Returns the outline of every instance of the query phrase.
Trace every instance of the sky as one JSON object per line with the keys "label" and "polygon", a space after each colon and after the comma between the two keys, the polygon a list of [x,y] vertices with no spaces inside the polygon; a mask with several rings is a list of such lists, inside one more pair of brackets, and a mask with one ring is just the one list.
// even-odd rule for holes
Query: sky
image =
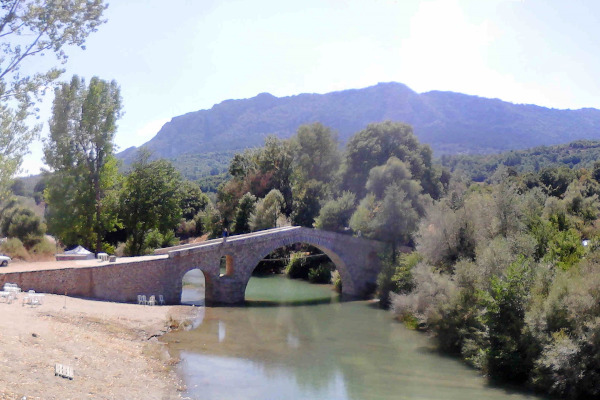
{"label": "sky", "polygon": [[[435,90],[451,91],[521,103],[564,109],[600,108],[600,82],[595,75],[600,68],[600,3],[595,0],[353,0],[306,0],[295,2],[270,0],[113,0],[104,14],[108,21],[87,39],[86,50],[71,48],[63,80],[68,82],[74,73],[89,80],[93,76],[117,81],[121,89],[124,115],[118,123],[116,143],[119,150],[141,145],[151,139],[165,123],[175,116],[211,107],[225,100],[249,98],[266,91],[278,97],[307,93],[320,93],[371,86],[381,82],[401,82],[420,93]],[[24,162],[21,175],[36,174],[43,165],[42,144],[36,140]],[[43,136],[48,134],[47,122],[52,97],[48,97],[42,107]]]}

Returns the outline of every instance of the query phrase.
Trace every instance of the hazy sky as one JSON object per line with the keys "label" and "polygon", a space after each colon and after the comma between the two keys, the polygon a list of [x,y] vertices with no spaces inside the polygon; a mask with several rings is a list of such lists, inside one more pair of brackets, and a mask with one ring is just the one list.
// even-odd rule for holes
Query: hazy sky
{"label": "hazy sky", "polygon": [[[210,107],[224,100],[252,97],[262,92],[285,96],[308,92],[323,93],[393,81],[404,83],[416,91],[447,90],[520,103],[529,103],[558,108],[600,107],[600,81],[595,77],[600,68],[600,3],[595,0],[452,0],[306,0],[294,2],[270,0],[113,0],[105,14],[109,21],[88,39],[86,51],[71,49],[64,81],[76,74],[89,78],[95,75],[107,80],[114,79],[120,84],[125,114],[120,121],[116,141],[120,149],[141,145],[155,135],[163,124],[175,116]],[[36,174],[42,163],[41,144],[35,143],[23,171]]]}

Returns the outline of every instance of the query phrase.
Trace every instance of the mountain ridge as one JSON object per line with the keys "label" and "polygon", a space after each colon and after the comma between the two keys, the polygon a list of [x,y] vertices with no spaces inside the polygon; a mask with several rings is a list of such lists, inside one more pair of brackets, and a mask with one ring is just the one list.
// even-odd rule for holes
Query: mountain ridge
{"label": "mountain ridge", "polygon": [[[583,139],[600,139],[600,109],[586,108],[573,110],[548,108],[531,104],[519,104],[461,93],[435,90],[419,94],[403,83],[389,82],[363,88],[343,90],[323,94],[309,93],[280,97],[264,92],[252,98],[225,100],[208,109],[195,111],[174,117],[162,127],[154,137],[140,147],[146,147],[157,157],[172,159],[184,154],[240,151],[245,148],[263,145],[264,137],[273,134],[283,139],[292,136],[301,124],[320,122],[338,132],[341,142],[345,143],[351,136],[371,123],[389,120],[410,123],[420,141],[431,145],[436,155],[490,153],[563,143]],[[136,149],[128,148],[117,155],[127,163],[135,156]]]}

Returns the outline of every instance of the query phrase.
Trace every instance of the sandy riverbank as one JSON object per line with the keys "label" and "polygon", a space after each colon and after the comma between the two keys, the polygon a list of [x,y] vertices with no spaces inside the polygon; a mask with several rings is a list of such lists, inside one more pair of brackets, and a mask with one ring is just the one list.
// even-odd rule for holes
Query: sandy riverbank
{"label": "sandy riverbank", "polygon": [[[156,338],[167,331],[171,321],[182,321],[192,317],[190,307],[172,306],[145,306],[85,300],[55,295],[45,295],[44,304],[36,307],[22,306],[20,300],[9,304],[0,301],[0,399],[56,399],[179,399],[182,384],[171,367],[177,362],[169,358],[166,348]],[[73,366],[75,378],[71,380],[53,376],[55,363]]]}

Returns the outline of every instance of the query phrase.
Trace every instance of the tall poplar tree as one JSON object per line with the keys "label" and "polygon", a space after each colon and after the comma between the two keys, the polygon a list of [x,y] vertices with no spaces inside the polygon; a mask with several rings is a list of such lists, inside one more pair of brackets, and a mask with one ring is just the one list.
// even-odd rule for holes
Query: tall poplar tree
{"label": "tall poplar tree", "polygon": [[114,155],[114,138],[117,127],[116,122],[121,115],[121,104],[120,89],[115,81],[107,82],[96,77],[92,78],[88,86],[83,79],[74,76],[69,84],[65,83],[55,90],[55,96],[50,123],[50,136],[45,142],[44,150],[46,163],[53,171],[45,193],[49,208],[48,219],[48,230],[57,235],[65,244],[70,245],[80,242],[89,247],[95,246],[97,252],[102,251],[102,239],[105,233],[113,230],[117,223],[117,209],[118,195],[115,187],[118,177],[117,165]]}

